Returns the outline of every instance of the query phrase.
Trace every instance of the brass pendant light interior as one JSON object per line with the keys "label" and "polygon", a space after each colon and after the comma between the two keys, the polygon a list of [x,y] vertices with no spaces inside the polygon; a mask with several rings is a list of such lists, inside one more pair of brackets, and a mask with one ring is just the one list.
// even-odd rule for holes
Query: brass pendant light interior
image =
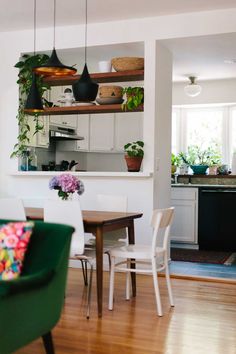
{"label": "brass pendant light interior", "polygon": [[44,65],[38,66],[33,69],[34,72],[40,75],[47,76],[62,76],[73,75],[75,74],[77,70],[73,67],[67,66],[62,63],[61,62],[58,57],[56,52],[55,45],[55,38],[56,18],[56,0],[54,0],[54,18],[53,45],[53,49],[50,57],[48,61]]}

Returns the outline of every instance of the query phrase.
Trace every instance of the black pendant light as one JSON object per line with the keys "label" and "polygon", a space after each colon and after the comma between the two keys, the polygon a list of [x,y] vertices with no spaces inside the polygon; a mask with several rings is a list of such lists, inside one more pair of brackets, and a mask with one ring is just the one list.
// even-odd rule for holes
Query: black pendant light
{"label": "black pendant light", "polygon": [[[29,92],[26,102],[25,107],[25,112],[28,113],[39,113],[44,111],[42,100],[37,85],[37,79],[36,74],[32,73],[32,83]],[[36,0],[34,0],[34,54],[35,56],[36,36]]]}
{"label": "black pendant light", "polygon": [[89,101],[94,101],[97,95],[99,85],[93,81],[90,76],[88,71],[87,64],[87,11],[87,0],[86,0],[85,5],[85,63],[83,71],[79,80],[75,82],[72,86],[74,97],[76,101],[86,102]]}
{"label": "black pendant light", "polygon": [[50,57],[46,63],[40,66],[38,66],[33,69],[37,74],[45,76],[61,76],[74,75],[77,71],[74,67],[70,67],[63,64],[59,59],[56,52],[55,45],[55,37],[56,17],[56,0],[54,0],[54,22],[53,43],[53,48],[52,53]]}

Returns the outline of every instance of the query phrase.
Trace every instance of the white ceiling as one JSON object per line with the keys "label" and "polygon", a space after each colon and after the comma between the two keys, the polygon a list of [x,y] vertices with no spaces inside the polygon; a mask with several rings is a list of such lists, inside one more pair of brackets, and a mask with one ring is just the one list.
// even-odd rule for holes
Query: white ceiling
{"label": "white ceiling", "polygon": [[[236,8],[236,0],[149,0],[145,1],[141,0],[87,0],[88,6],[88,22],[99,22],[116,21],[133,18],[151,17],[174,14],[222,9]],[[0,0],[1,11],[0,12],[0,31],[7,31],[32,28],[33,20],[33,12],[34,0],[17,0],[13,1],[5,0]],[[56,19],[57,25],[69,25],[84,23],[84,18],[85,0],[56,0]],[[53,0],[36,0],[37,10],[37,27],[47,27],[52,25],[53,19]]]}
{"label": "white ceiling", "polygon": [[[191,38],[164,40],[164,44],[170,49],[173,54],[174,61],[173,68],[173,81],[187,81],[186,77],[193,75],[198,77],[199,81],[211,79],[232,78],[236,78],[236,64],[225,64],[223,60],[236,58],[236,34],[229,34],[213,36],[206,36]],[[236,8],[236,0],[149,0],[145,1],[141,0],[88,0],[88,22],[103,22],[134,18],[150,17],[182,13],[232,8]],[[0,4],[2,11],[0,11],[0,31],[10,31],[33,28],[33,0],[20,0],[14,1],[14,6],[9,7],[9,0],[0,0]],[[56,26],[70,25],[84,23],[84,18],[85,0],[57,0],[56,5]],[[50,27],[53,23],[53,0],[36,0],[37,6],[37,28],[44,27]]]}

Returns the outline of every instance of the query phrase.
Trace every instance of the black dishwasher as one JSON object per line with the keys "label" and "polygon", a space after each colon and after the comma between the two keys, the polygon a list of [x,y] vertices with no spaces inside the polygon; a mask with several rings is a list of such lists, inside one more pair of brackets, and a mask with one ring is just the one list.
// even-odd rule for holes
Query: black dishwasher
{"label": "black dishwasher", "polygon": [[198,235],[199,249],[204,250],[233,251],[231,252],[236,252],[236,188],[216,187],[203,187],[199,189],[199,198],[198,221]]}

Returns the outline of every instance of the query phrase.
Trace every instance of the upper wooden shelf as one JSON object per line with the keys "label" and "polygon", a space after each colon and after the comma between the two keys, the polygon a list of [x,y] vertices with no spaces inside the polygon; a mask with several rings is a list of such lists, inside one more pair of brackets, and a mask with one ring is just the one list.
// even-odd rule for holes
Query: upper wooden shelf
{"label": "upper wooden shelf", "polygon": [[[91,78],[96,82],[99,83],[120,82],[136,81],[140,81],[144,80],[144,70],[131,70],[129,71],[116,72],[100,73],[96,73],[90,74]],[[44,78],[44,82],[51,86],[60,86],[71,85],[75,82],[80,78],[80,75],[73,75],[75,76],[55,77],[57,76],[47,77]]]}
{"label": "upper wooden shelf", "polygon": [[[98,105],[94,104],[96,105],[86,106],[77,106],[59,107],[45,108],[44,112],[40,113],[40,115],[62,115],[81,114],[104,113],[111,113],[116,112],[114,113],[124,112],[122,109],[121,104],[102,105]],[[140,105],[137,109],[130,111],[125,111],[126,113],[133,112],[139,112],[143,111],[143,105]]]}

